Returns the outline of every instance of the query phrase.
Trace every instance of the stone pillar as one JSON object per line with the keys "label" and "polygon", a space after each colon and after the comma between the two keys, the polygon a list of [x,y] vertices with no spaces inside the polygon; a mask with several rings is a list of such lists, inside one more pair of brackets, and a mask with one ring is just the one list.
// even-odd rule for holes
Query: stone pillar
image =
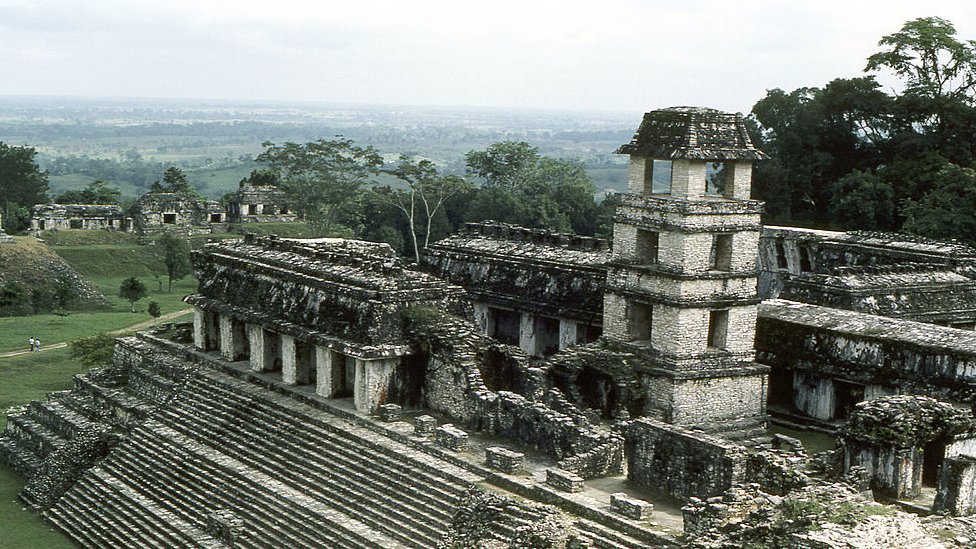
{"label": "stone pillar", "polygon": [[248,324],[246,329],[249,340],[250,352],[250,368],[254,371],[263,371],[265,362],[264,329],[260,325]]}
{"label": "stone pillar", "polygon": [[559,322],[559,349],[562,350],[567,348],[576,344],[577,340],[577,324],[574,320],[560,319]]}
{"label": "stone pillar", "polygon": [[236,349],[238,346],[235,336],[233,326],[234,321],[231,317],[224,315],[219,315],[218,319],[220,335],[220,354],[223,359],[229,361],[234,361],[236,357]]}
{"label": "stone pillar", "polygon": [[835,405],[835,394],[833,380],[828,377],[822,377],[802,372],[794,372],[793,402],[796,408],[811,417],[822,420],[833,419]]}
{"label": "stone pillar", "polygon": [[399,358],[371,360],[357,359],[355,360],[354,405],[357,410],[368,413],[375,413],[379,406],[386,403],[386,399],[391,392],[392,379],[400,360]]}
{"label": "stone pillar", "polygon": [[282,363],[282,381],[287,385],[293,385],[297,384],[296,367],[296,358],[295,339],[291,336],[282,334],[280,337]]}
{"label": "stone pillar", "polygon": [[489,307],[483,303],[473,303],[474,323],[482,334],[488,335],[489,317]]}
{"label": "stone pillar", "polygon": [[201,350],[205,350],[206,343],[205,338],[206,322],[205,317],[206,313],[200,306],[194,306],[193,329],[193,341],[194,347]]}
{"label": "stone pillar", "polygon": [[519,346],[527,355],[536,355],[536,349],[535,324],[533,315],[523,312],[521,315],[519,329]]}
{"label": "stone pillar", "polygon": [[316,394],[326,398],[330,398],[334,395],[333,380],[333,351],[327,347],[321,346],[314,346],[312,353],[313,355],[312,360],[316,369]]}

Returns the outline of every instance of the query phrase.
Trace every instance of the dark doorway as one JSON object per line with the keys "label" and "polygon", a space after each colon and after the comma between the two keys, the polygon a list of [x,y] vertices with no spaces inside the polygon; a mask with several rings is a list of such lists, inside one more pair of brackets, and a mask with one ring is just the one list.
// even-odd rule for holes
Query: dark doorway
{"label": "dark doorway", "polygon": [[560,324],[558,319],[540,316],[535,318],[535,354],[545,356],[558,352],[559,348],[559,338]]}
{"label": "dark doorway", "polygon": [[768,406],[775,407],[790,411],[794,409],[793,380],[793,372],[782,368],[773,367],[769,373]]}
{"label": "dark doorway", "polygon": [[249,204],[248,206],[247,204],[247,211],[248,215],[257,215],[257,205],[253,204]]}
{"label": "dark doorway", "polygon": [[175,224],[176,222],[176,214],[174,213],[165,213],[167,214],[163,214],[163,223],[166,224]]}
{"label": "dark doorway", "polygon": [[922,486],[937,487],[939,472],[943,463],[946,449],[944,441],[939,439],[928,442],[923,449]]}
{"label": "dark doorway", "polygon": [[864,385],[837,380],[834,380],[835,402],[834,419],[847,419],[850,413],[854,408],[856,404],[864,400]]}
{"label": "dark doorway", "polygon": [[577,389],[585,405],[599,411],[602,418],[610,420],[618,406],[618,391],[612,376],[588,366],[582,369],[577,377],[576,382]]}
{"label": "dark doorway", "polygon": [[488,335],[505,344],[515,345],[519,345],[520,317],[520,312],[489,307],[489,325]]}

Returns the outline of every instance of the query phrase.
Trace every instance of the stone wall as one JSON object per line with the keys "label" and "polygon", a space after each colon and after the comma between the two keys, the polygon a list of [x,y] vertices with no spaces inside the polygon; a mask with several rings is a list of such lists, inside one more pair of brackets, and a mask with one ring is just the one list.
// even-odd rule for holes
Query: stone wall
{"label": "stone wall", "polygon": [[[781,300],[770,300],[760,305],[756,339],[757,359],[778,371],[792,373],[796,392],[795,403],[802,406],[803,402],[827,402],[832,387],[819,384],[819,380],[839,379],[902,393],[926,395],[957,402],[970,402],[976,392],[976,336],[973,332]],[[803,396],[807,386],[820,388],[820,393]]]}
{"label": "stone wall", "polygon": [[625,440],[628,470],[628,479],[641,485],[684,501],[691,497],[708,497],[720,494],[732,486],[745,480],[747,454],[744,448],[703,433],[694,432],[648,418],[641,418],[628,423],[623,430]]}
{"label": "stone wall", "polygon": [[112,230],[125,230],[125,224],[124,215],[120,206],[116,205],[59,204],[42,204],[33,207],[31,219],[31,233],[36,233],[43,230],[65,230],[72,229],[95,230],[101,229]]}
{"label": "stone wall", "polygon": [[225,209],[218,202],[206,200],[198,196],[185,193],[149,192],[137,199],[132,209],[133,224],[136,231],[143,233],[166,231],[178,231],[188,233],[209,233],[216,227],[223,227],[227,221]]}

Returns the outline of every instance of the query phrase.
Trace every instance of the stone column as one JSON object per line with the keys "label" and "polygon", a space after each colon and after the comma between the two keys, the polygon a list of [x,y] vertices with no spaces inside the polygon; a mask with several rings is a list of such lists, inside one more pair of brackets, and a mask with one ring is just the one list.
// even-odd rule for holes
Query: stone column
{"label": "stone column", "polygon": [[248,323],[247,327],[250,349],[250,366],[251,370],[259,372],[264,370],[264,366],[266,362],[266,355],[264,330],[262,326]]}
{"label": "stone column", "polygon": [[519,346],[527,355],[536,355],[536,343],[534,319],[533,315],[524,312],[521,313],[519,329]]}
{"label": "stone column", "polygon": [[326,347],[316,345],[312,351],[312,360],[316,369],[316,394],[326,398],[332,398],[334,392],[333,383],[333,351]]}
{"label": "stone column", "polygon": [[391,382],[400,358],[370,360],[356,359],[355,361],[354,405],[357,410],[368,413],[374,413],[381,404],[385,404],[391,389]]}
{"label": "stone column", "polygon": [[285,384],[289,385],[293,385],[297,384],[296,357],[295,340],[292,336],[281,334],[280,339],[282,362],[282,379]]}
{"label": "stone column", "polygon": [[559,322],[559,349],[562,350],[567,348],[576,344],[577,340],[577,324],[574,320],[560,319]]}
{"label": "stone column", "polygon": [[483,303],[473,303],[474,323],[482,334],[488,335],[489,315],[489,309],[487,305]]}
{"label": "stone column", "polygon": [[206,343],[205,339],[206,321],[205,317],[206,313],[200,306],[194,306],[193,329],[193,341],[194,347],[201,350],[205,350]]}
{"label": "stone column", "polygon": [[236,349],[237,345],[233,328],[233,319],[225,315],[219,315],[218,319],[220,335],[220,352],[221,356],[224,360],[231,361],[235,360]]}

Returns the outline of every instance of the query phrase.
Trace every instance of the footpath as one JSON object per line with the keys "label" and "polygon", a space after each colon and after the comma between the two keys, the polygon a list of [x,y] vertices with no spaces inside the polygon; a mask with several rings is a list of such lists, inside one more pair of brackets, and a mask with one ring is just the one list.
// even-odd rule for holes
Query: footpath
{"label": "footpath", "polygon": [[[124,333],[142,330],[153,326],[159,323],[166,322],[193,311],[192,307],[172,312],[159,317],[136,323],[126,327],[108,332],[111,335],[119,335]],[[50,344],[44,344],[38,352],[43,352],[66,347],[69,342],[58,342]],[[30,350],[18,350],[0,353],[0,358],[17,356],[30,353]]]}

